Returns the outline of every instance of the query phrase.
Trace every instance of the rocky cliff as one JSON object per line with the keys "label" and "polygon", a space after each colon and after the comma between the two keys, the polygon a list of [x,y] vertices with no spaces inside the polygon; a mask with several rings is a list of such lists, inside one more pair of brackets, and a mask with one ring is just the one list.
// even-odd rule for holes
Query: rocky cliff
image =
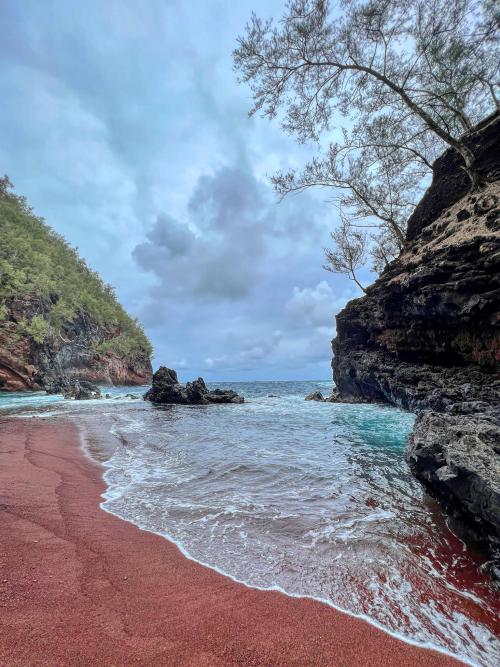
{"label": "rocky cliff", "polygon": [[23,198],[14,194],[7,177],[0,180],[0,347],[0,391],[52,389],[73,378],[97,383],[120,384],[143,384],[151,381],[151,346],[140,326],[124,310],[116,300],[113,290],[102,282],[98,275],[90,270],[74,250],[39,218],[35,216]]}
{"label": "rocky cliff", "polygon": [[340,400],[390,403],[418,412],[414,431],[408,443],[408,457],[414,473],[472,533],[498,555],[500,544],[500,338],[499,334],[500,274],[500,117],[496,115],[479,127],[469,141],[478,157],[479,168],[487,183],[481,191],[472,193],[456,152],[449,150],[435,162],[432,184],[409,221],[406,248],[362,298],[350,302],[337,317],[337,336],[333,343],[333,363],[334,379]]}
{"label": "rocky cliff", "polygon": [[[27,314],[17,306],[9,310],[8,320],[0,323],[0,391],[50,390],[59,385],[63,378],[84,380],[99,384],[131,385],[148,384],[151,380],[151,366],[149,355],[145,351],[142,357],[135,355],[131,357],[110,350],[102,353],[98,351],[99,344],[108,335],[92,319],[88,314],[80,313],[73,319],[65,323],[60,333],[46,336],[43,343],[39,343],[29,336],[18,336],[13,340],[19,323]],[[38,304],[37,312],[43,312]]]}

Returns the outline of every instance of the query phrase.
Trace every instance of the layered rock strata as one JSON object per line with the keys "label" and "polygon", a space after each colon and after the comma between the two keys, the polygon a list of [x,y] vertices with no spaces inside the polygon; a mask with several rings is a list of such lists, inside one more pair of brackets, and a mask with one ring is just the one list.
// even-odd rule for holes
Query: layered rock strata
{"label": "layered rock strata", "polygon": [[408,457],[414,473],[454,517],[462,521],[470,537],[482,541],[497,558],[500,546],[500,359],[500,119],[498,115],[484,124],[470,140],[478,157],[478,165],[487,185],[481,190],[470,194],[457,154],[450,150],[435,162],[433,182],[409,222],[406,248],[362,298],[351,301],[337,317],[337,336],[333,343],[333,367],[337,400],[390,403],[418,413],[413,433],[408,442]]}

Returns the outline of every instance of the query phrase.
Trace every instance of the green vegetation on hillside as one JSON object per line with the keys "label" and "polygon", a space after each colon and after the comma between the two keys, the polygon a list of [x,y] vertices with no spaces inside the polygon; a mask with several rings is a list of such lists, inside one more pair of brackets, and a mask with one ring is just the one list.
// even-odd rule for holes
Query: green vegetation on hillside
{"label": "green vegetation on hillside", "polygon": [[27,300],[39,304],[39,311],[30,318],[21,320],[17,326],[17,334],[31,337],[39,345],[50,335],[64,333],[64,327],[79,315],[87,314],[101,331],[100,339],[95,342],[98,352],[112,351],[133,359],[151,355],[152,347],[142,328],[136,320],[131,318],[117,301],[112,287],[104,283],[96,272],[91,270],[64,238],[49,228],[42,219],[34,215],[24,198],[13,193],[9,179],[5,177],[0,179],[0,323],[8,317],[11,304],[15,301]]}

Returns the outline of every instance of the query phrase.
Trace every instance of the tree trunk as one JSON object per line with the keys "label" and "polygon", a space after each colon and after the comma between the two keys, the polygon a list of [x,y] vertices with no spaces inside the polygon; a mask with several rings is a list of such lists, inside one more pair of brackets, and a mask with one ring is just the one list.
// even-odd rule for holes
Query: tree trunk
{"label": "tree trunk", "polygon": [[355,273],[351,269],[352,279],[355,283],[360,289],[365,295],[366,293],[366,288],[360,283],[356,277]]}
{"label": "tree trunk", "polygon": [[464,168],[471,181],[471,189],[474,190],[481,188],[484,183],[484,180],[478,172],[476,165],[476,159],[474,154],[468,147],[463,144],[456,148],[460,153],[464,160],[465,166]]}

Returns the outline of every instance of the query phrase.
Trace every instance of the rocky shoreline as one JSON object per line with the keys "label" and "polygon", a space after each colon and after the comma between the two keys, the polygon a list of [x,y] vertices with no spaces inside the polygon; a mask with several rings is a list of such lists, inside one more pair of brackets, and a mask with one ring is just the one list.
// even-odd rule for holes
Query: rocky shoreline
{"label": "rocky shoreline", "polygon": [[478,542],[489,548],[492,558],[489,569],[494,578],[500,580],[499,528],[500,489],[498,484],[500,477],[500,423],[497,406],[471,414],[453,414],[430,411],[423,411],[418,414],[413,431],[408,440],[407,453],[411,469],[415,475],[433,495],[437,496],[452,520],[451,526],[467,541]]}
{"label": "rocky shoreline", "polygon": [[500,578],[500,345],[499,326],[500,284],[500,118],[498,114],[484,123],[471,138],[481,172],[487,183],[481,191],[469,194],[463,171],[453,151],[448,151],[435,162],[433,182],[409,221],[406,248],[362,298],[350,302],[337,316],[337,336],[333,342],[333,373],[337,391],[333,400],[389,403],[418,413],[413,432],[409,439],[407,454],[413,473],[440,502],[467,539],[485,546],[492,557],[491,571]]}

